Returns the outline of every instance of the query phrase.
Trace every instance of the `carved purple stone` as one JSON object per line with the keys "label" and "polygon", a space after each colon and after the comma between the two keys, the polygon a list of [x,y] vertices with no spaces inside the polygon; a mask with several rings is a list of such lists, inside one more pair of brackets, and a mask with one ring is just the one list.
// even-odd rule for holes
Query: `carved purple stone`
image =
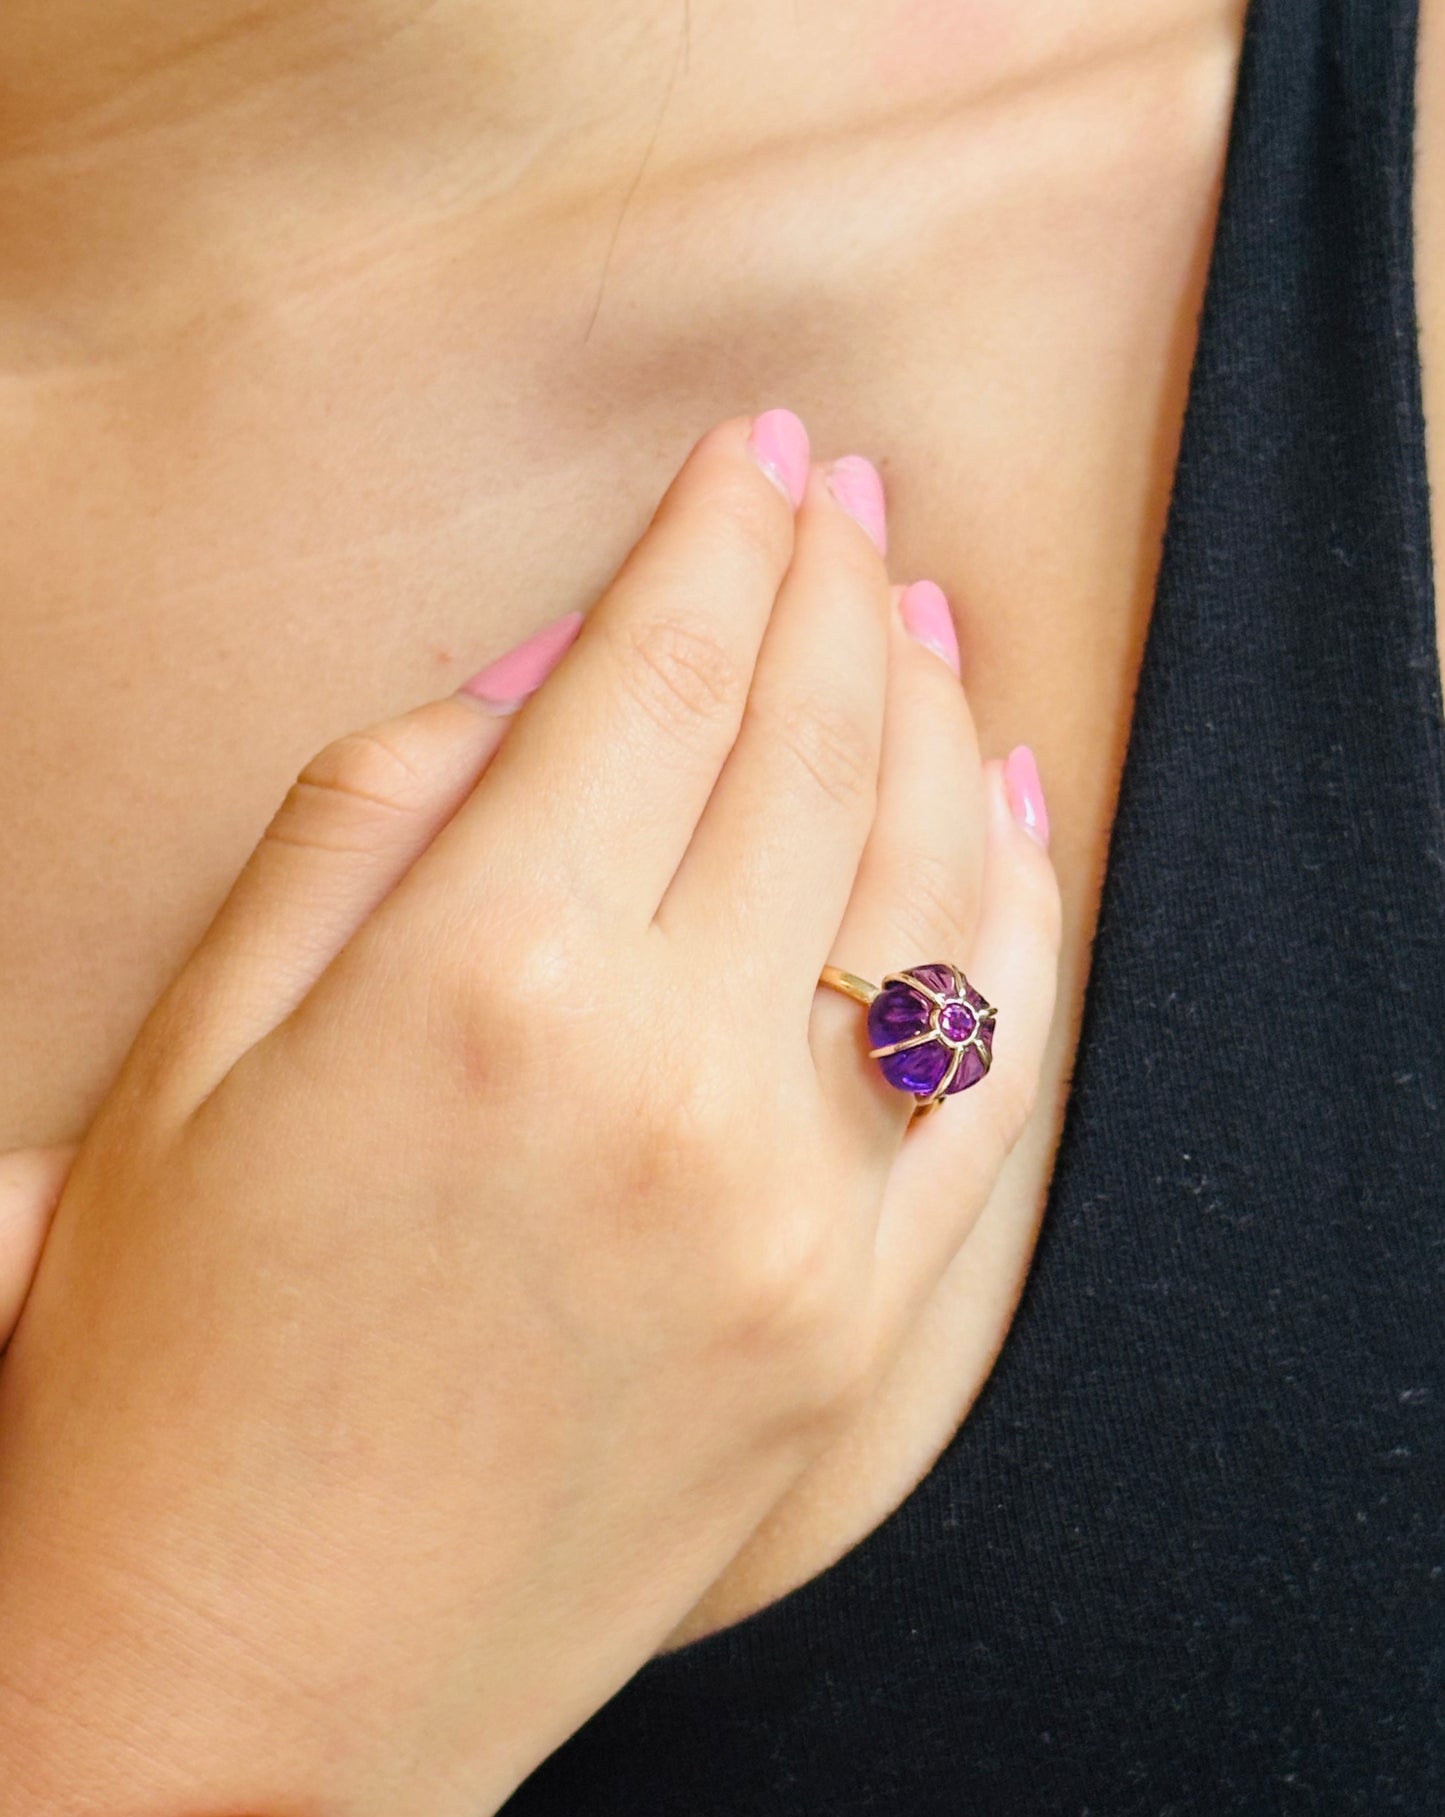
{"label": "carved purple stone", "polygon": [[[992,1013],[980,1020],[980,1013],[991,1007],[981,995],[948,965],[930,964],[911,968],[881,990],[869,1008],[867,1022],[871,1049],[902,1046],[901,1051],[874,1056],[888,1083],[924,1099],[934,1096],[958,1053],[958,1067],[948,1087],[948,1096],[978,1082],[988,1070],[995,1024]],[[943,999],[940,1004],[907,981],[919,983]]]}

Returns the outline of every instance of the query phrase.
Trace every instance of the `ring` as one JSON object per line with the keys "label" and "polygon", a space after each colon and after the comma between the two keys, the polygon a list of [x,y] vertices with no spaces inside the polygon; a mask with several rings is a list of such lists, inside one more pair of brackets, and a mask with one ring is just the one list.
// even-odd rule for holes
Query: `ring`
{"label": "ring", "polygon": [[923,964],[884,977],[881,987],[832,965],[825,966],[818,981],[866,1007],[870,1054],[890,1086],[914,1095],[918,1112],[932,1110],[943,1098],[979,1082],[990,1069],[997,1012],[951,962]]}

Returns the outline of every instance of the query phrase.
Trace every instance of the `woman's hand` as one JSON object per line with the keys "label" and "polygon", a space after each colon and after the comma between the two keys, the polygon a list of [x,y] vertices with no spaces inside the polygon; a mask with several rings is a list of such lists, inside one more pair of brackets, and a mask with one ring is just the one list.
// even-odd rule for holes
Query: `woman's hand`
{"label": "woman's hand", "polygon": [[[746,418],[704,435],[553,675],[510,725],[461,694],[329,747],[308,765],[195,953],[145,1023],[69,1174],[0,1382],[0,1754],[37,1809],[469,1814],[494,1807],[655,1649],[804,1467],[866,1397],[982,1205],[1031,1107],[1054,995],[1060,904],[1045,850],[1010,817],[997,762],[981,764],[963,691],[944,660],[905,634],[879,551],[801,452],[799,509],[748,458]],[[912,1104],[876,1076],[858,1007],[815,987],[825,961],[871,975],[934,957],[955,959],[1001,1009],[991,1075],[904,1139]]]}

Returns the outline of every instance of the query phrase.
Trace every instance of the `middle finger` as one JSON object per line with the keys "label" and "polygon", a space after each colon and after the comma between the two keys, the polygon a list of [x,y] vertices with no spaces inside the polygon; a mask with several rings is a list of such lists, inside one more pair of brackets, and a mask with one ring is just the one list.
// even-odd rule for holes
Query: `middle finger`
{"label": "middle finger", "polygon": [[739,734],[656,919],[663,932],[699,926],[718,929],[733,955],[807,1006],[846,907],[875,811],[886,692],[889,590],[882,546],[885,542],[882,483],[871,464],[856,455],[834,464],[834,484],[850,502],[845,510],[821,466],[813,464],[796,523],[793,559],[766,632]]}

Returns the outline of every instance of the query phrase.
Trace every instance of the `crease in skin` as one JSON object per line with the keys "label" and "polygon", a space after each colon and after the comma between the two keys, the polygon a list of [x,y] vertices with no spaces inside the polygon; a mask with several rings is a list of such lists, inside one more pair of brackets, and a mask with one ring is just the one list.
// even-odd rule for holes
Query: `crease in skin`
{"label": "crease in skin", "polygon": [[0,1353],[11,1337],[40,1258],[49,1227],[78,1148],[78,1141],[0,1152]]}
{"label": "crease in skin", "polygon": [[[199,129],[211,143],[229,125],[255,118],[300,175],[297,151],[334,141],[347,160],[400,144],[411,131],[425,136],[429,175],[439,163],[466,164],[465,193],[474,202],[511,197],[563,147],[577,151],[569,186],[538,181],[532,210],[544,213],[559,194],[584,208],[626,183],[633,164],[636,135],[627,133],[628,109],[639,132],[649,131],[657,89],[677,80],[671,40],[652,28],[670,15],[670,0],[652,0],[635,18],[620,20],[607,47],[614,69],[580,97],[569,91],[565,105],[555,84],[518,81],[507,60],[510,48],[487,50],[476,37],[446,28],[446,0],[415,0],[377,16],[377,0],[356,9],[313,3],[294,19],[302,0],[264,0],[261,4],[155,58],[108,93],[50,111],[45,126],[24,134],[12,118],[6,131],[4,98],[33,89],[25,69],[7,77],[4,14],[0,11],[0,197],[8,180],[56,177],[118,148],[144,150],[150,141]],[[615,135],[608,158],[593,157],[589,135],[602,129]],[[296,39],[307,25],[311,34],[293,50],[275,49],[271,41],[287,30]],[[434,156],[437,128],[450,125],[449,159]],[[434,20],[437,35],[456,41],[439,49],[422,35]],[[523,69],[546,62],[535,44],[520,60]],[[204,81],[207,54],[222,56],[221,65]],[[441,82],[428,103],[417,85]],[[166,171],[171,184],[186,168],[182,163]]]}
{"label": "crease in skin", "polygon": [[[280,23],[296,37],[298,0],[261,0],[134,63],[119,86],[49,112],[47,129],[61,132],[61,145],[46,147],[46,129],[29,135],[0,133],[0,170],[12,158],[96,149],[133,126],[136,111],[155,100],[155,91],[204,67],[206,57],[248,47],[260,34]],[[326,64],[357,61],[408,31],[437,6],[439,0],[411,0],[402,18],[377,19],[374,10],[362,16],[326,5],[305,8],[305,17],[313,22],[311,42],[301,44],[277,67],[259,59],[231,98],[233,102],[254,98],[257,90],[295,80]],[[177,106],[154,123],[173,126],[228,106],[222,94],[204,91],[177,97]],[[211,86],[213,92],[241,74],[221,68]],[[0,65],[3,69],[4,35],[0,30]]]}
{"label": "crease in skin", "polygon": [[681,73],[685,76],[689,67],[691,46],[691,0],[683,0],[683,28],[664,92],[650,135],[618,211],[607,245],[593,305],[582,339],[584,343],[589,340],[601,311],[607,276],[626,215],[641,184],[659,137]]}
{"label": "crease in skin", "polygon": [[[178,338],[211,337],[250,314],[270,326],[307,298],[324,299],[358,282],[375,283],[389,260],[403,270],[414,248],[455,228],[452,259],[476,256],[478,228],[485,228],[484,209],[521,189],[552,152],[562,128],[548,127],[519,149],[514,163],[481,186],[458,162],[428,168],[424,190],[403,190],[359,225],[305,245],[303,250],[268,267],[238,255],[227,264],[225,246],[208,248],[209,271],[204,291],[187,282],[190,273],[157,270],[157,285],[185,297],[157,319],[131,277],[120,297],[126,318],[150,324],[147,333],[127,335],[112,325],[88,329],[82,318],[103,316],[94,299],[112,280],[103,268],[88,267],[71,284],[49,292],[14,268],[18,242],[11,235],[11,270],[0,272],[11,298],[0,292],[0,373],[25,378],[46,377],[49,367],[13,352],[13,341],[39,318],[65,337],[67,356],[52,361],[61,372],[119,365],[135,366],[173,351]],[[179,204],[160,239],[194,253],[188,222]],[[0,168],[0,230],[5,226],[4,170]],[[433,247],[433,257],[447,261],[447,241]],[[146,130],[161,138],[171,129],[160,123]],[[102,260],[105,251],[89,246],[87,257]],[[66,312],[72,294],[80,309]],[[238,111],[252,99],[243,96],[235,104]]]}

